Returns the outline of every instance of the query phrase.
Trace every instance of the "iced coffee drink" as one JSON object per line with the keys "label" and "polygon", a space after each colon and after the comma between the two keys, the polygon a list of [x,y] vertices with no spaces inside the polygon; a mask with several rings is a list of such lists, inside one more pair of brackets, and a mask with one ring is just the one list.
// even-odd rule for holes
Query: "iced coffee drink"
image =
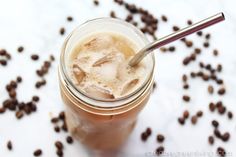
{"label": "iced coffee drink", "polygon": [[67,39],[64,45],[61,57],[61,63],[59,71],[60,79],[60,86],[62,98],[66,106],[66,111],[67,123],[70,133],[87,147],[99,150],[115,149],[122,145],[128,137],[135,125],[137,116],[148,100],[152,88],[153,80],[154,58],[152,54],[148,56],[135,67],[130,67],[128,63],[138,50],[145,46],[148,42],[144,35],[133,26],[122,21],[108,18],[104,18],[87,22],[75,30]]}

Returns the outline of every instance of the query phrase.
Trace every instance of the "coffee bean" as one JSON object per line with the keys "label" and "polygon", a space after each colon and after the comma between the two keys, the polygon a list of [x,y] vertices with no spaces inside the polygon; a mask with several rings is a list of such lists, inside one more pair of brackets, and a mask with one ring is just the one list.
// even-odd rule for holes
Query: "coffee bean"
{"label": "coffee bean", "polygon": [[219,130],[217,129],[215,129],[214,132],[214,134],[216,137],[221,139],[221,134]]}
{"label": "coffee bean", "polygon": [[7,142],[7,147],[9,151],[10,149],[10,152],[13,148],[12,143],[10,140]]}
{"label": "coffee bean", "polygon": [[227,115],[229,119],[232,119],[233,118],[233,114],[230,110]]}
{"label": "coffee bean", "polygon": [[224,95],[226,91],[224,87],[223,87],[219,89],[218,92],[219,95]]}
{"label": "coffee bean", "polygon": [[186,80],[188,79],[186,74],[182,75],[182,81],[184,82],[188,81]]}
{"label": "coffee bean", "polygon": [[163,22],[167,22],[168,20],[166,16],[164,15],[162,15],[161,18]]}
{"label": "coffee bean", "polygon": [[116,18],[116,15],[114,11],[111,11],[110,13],[110,17],[115,18]]}
{"label": "coffee bean", "polygon": [[99,5],[99,1],[97,0],[95,0],[93,1],[94,5],[98,6]]}
{"label": "coffee bean", "polygon": [[166,52],[167,50],[167,48],[163,47],[161,47],[160,50],[162,52]]}
{"label": "coffee bean", "polygon": [[0,49],[0,56],[5,56],[7,53],[8,52],[4,49]]}
{"label": "coffee bean", "polygon": [[68,130],[66,122],[64,121],[61,128],[63,131],[67,132]]}
{"label": "coffee bean", "polygon": [[178,31],[179,29],[179,27],[177,26],[173,26],[172,30],[173,28],[173,31]]}
{"label": "coffee bean", "polygon": [[15,98],[16,97],[16,93],[15,89],[11,89],[9,93],[9,95],[11,98]]}
{"label": "coffee bean", "polygon": [[209,94],[213,94],[214,90],[213,86],[209,85],[208,88],[208,92]]}
{"label": "coffee bean", "polygon": [[201,53],[201,49],[199,48],[195,48],[194,50],[195,54],[200,54]]}
{"label": "coffee bean", "polygon": [[141,137],[142,141],[146,141],[148,137],[147,133],[145,132],[144,131],[141,135]]}
{"label": "coffee bean", "polygon": [[196,73],[192,72],[191,71],[190,75],[193,79],[194,78],[196,77]]}
{"label": "coffee bean", "polygon": [[72,16],[68,16],[67,19],[68,23],[69,22],[73,21],[73,17]]}
{"label": "coffee bean", "polygon": [[208,48],[210,44],[208,43],[210,42],[204,42],[203,45],[205,48]]}
{"label": "coffee bean", "polygon": [[60,150],[62,150],[64,147],[62,143],[63,142],[57,141],[55,143],[56,148]]}
{"label": "coffee bean", "polygon": [[214,49],[213,51],[213,55],[216,56],[218,56],[219,52],[217,49]]}
{"label": "coffee bean", "polygon": [[192,116],[191,121],[194,126],[197,122],[197,116]]}
{"label": "coffee bean", "polygon": [[53,123],[56,123],[60,120],[56,117],[55,117],[51,119],[52,124]]}
{"label": "coffee bean", "polygon": [[230,135],[229,132],[224,133],[221,137],[221,139],[225,142],[226,142],[230,139]]}
{"label": "coffee bean", "polygon": [[146,130],[147,135],[150,136],[152,132],[151,128],[148,127]]}
{"label": "coffee bean", "polygon": [[216,83],[219,85],[223,84],[223,80],[221,79],[216,79]]}
{"label": "coffee bean", "polygon": [[189,57],[185,57],[183,61],[183,65],[188,65],[191,60]]}
{"label": "coffee bean", "polygon": [[222,101],[218,101],[216,104],[217,109],[218,108],[223,106],[223,102]]}
{"label": "coffee bean", "polygon": [[184,125],[185,123],[185,119],[182,117],[178,118],[178,120],[179,124]]}
{"label": "coffee bean", "polygon": [[165,138],[162,134],[158,134],[157,137],[157,142],[162,143],[165,139]]}
{"label": "coffee bean", "polygon": [[213,136],[209,136],[208,139],[209,144],[212,145],[214,144],[214,137]]}
{"label": "coffee bean", "polygon": [[163,154],[164,152],[164,147],[163,146],[159,146],[156,150],[156,155],[159,156]]}
{"label": "coffee bean", "polygon": [[189,87],[189,85],[188,84],[184,84],[183,87],[184,89],[188,89]]}
{"label": "coffee bean", "polygon": [[17,119],[21,119],[24,115],[23,111],[19,110],[21,111],[17,111],[15,115]]}
{"label": "coffee bean", "polygon": [[208,81],[210,78],[207,74],[203,74],[202,78],[204,81]]}
{"label": "coffee bean", "polygon": [[167,49],[171,52],[174,52],[175,51],[175,47],[173,46],[171,46]]}
{"label": "coffee bean", "polygon": [[39,59],[39,56],[37,54],[33,54],[32,56],[31,54],[31,59],[35,61]]}
{"label": "coffee bean", "polygon": [[66,34],[65,33],[65,28],[63,26],[61,29],[60,27],[59,33],[62,35]]}
{"label": "coffee bean", "polygon": [[226,152],[224,148],[220,147],[218,147],[217,150],[217,154],[221,157],[225,157],[226,156]]}
{"label": "coffee bean", "polygon": [[203,32],[201,31],[197,32],[198,37],[199,36],[202,36]]}
{"label": "coffee bean", "polygon": [[19,46],[17,50],[19,53],[23,52],[24,51],[24,47],[23,46]]}
{"label": "coffee bean", "polygon": [[219,124],[219,122],[215,120],[214,121],[213,119],[212,124],[214,128],[218,128]]}
{"label": "coffee bean", "polygon": [[33,96],[32,99],[32,101],[37,102],[41,99],[37,96]]}
{"label": "coffee bean", "polygon": [[60,149],[59,148],[56,152],[57,156],[59,157],[63,157],[63,151]]}
{"label": "coffee bean", "polygon": [[71,136],[67,136],[66,139],[66,140],[68,144],[72,144],[73,142],[73,138]]}
{"label": "coffee bean", "polygon": [[186,109],[183,113],[183,118],[186,119],[189,117],[189,111],[187,110]]}
{"label": "coffee bean", "polygon": [[52,55],[49,56],[50,60],[51,61],[55,61],[55,57]]}
{"label": "coffee bean", "polygon": [[113,1],[119,4],[119,5],[123,5],[124,4],[123,0],[115,0]]}
{"label": "coffee bean", "polygon": [[205,36],[206,39],[209,40],[211,36],[208,32]]}
{"label": "coffee bean", "polygon": [[54,129],[54,131],[58,133],[59,131],[60,133],[60,127],[59,126],[55,126]]}
{"label": "coffee bean", "polygon": [[40,149],[36,149],[38,150],[35,150],[33,154],[34,156],[38,156],[42,155],[42,150]]}
{"label": "coffee bean", "polygon": [[186,102],[189,102],[191,98],[187,95],[183,95],[182,99]]}
{"label": "coffee bean", "polygon": [[1,65],[6,66],[7,65],[7,61],[2,59],[1,58],[0,63]]}
{"label": "coffee bean", "polygon": [[133,4],[127,4],[126,2],[125,6],[126,8],[129,12],[134,14],[138,12],[138,11],[137,7]]}
{"label": "coffee bean", "polygon": [[186,41],[185,43],[187,47],[192,47],[193,46],[193,42],[191,41]]}
{"label": "coffee bean", "polygon": [[222,71],[222,66],[223,65],[219,64],[217,66],[217,71],[220,72]]}
{"label": "coffee bean", "polygon": [[198,111],[196,115],[198,116],[196,117],[202,117],[203,115],[203,111]]}
{"label": "coffee bean", "polygon": [[16,79],[18,83],[22,82],[22,77],[20,76],[19,75]]}
{"label": "coffee bean", "polygon": [[192,21],[191,20],[187,20],[187,24],[190,25],[192,25]]}

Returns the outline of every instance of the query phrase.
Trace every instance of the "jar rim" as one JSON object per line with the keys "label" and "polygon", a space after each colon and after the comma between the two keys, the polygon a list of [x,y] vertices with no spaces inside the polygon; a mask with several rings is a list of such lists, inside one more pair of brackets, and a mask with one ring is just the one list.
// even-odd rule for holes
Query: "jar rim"
{"label": "jar rim", "polygon": [[[107,17],[104,17],[100,18],[94,18],[96,19],[89,20],[78,26],[68,35],[63,44],[60,59],[60,66],[59,64],[60,72],[61,72],[63,76],[63,80],[65,80],[67,87],[72,87],[72,90],[74,91],[71,91],[71,88],[69,88],[71,92],[77,97],[75,93],[74,92],[76,92],[81,94],[84,96],[97,102],[115,102],[124,100],[131,97],[136,94],[143,88],[144,88],[147,83],[149,82],[148,80],[152,77],[154,72],[155,62],[154,54],[152,53],[149,54],[153,56],[152,57],[153,65],[147,80],[144,81],[142,85],[131,93],[127,95],[120,97],[112,99],[108,99],[96,98],[89,95],[85,93],[85,92],[78,88],[76,86],[73,82],[71,78],[70,76],[69,78],[68,72],[66,69],[65,59],[66,47],[69,41],[73,34],[81,28],[84,27],[92,22],[102,22],[100,21],[112,22],[116,23],[121,24],[132,29],[140,38],[147,42],[148,42],[147,37],[137,28],[133,25],[127,22],[120,19],[111,18]],[[101,107],[101,106],[90,104],[92,106],[97,107]],[[109,107],[104,107],[107,108],[111,108]],[[120,104],[119,107],[121,106]]]}

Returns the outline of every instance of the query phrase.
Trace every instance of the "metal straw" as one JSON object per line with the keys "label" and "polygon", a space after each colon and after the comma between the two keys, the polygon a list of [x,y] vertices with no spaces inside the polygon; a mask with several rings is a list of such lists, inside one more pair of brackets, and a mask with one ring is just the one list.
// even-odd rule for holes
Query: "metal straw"
{"label": "metal straw", "polygon": [[215,15],[205,19],[201,21],[189,26],[171,34],[159,39],[159,40],[153,42],[149,44],[142,49],[129,61],[129,65],[131,66],[135,66],[136,65],[148,54],[154,50],[163,46],[167,44],[177,40],[185,37],[186,36],[199,31],[203,29],[219,22],[223,21],[225,18],[223,13],[219,13]]}

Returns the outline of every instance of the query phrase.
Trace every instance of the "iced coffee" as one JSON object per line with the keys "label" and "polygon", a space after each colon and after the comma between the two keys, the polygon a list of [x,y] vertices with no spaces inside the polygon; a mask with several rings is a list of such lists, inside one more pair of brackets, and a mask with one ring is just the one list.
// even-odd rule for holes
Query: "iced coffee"
{"label": "iced coffee", "polygon": [[[62,98],[66,106],[66,111],[67,123],[70,133],[87,147],[99,150],[115,149],[122,145],[128,137],[135,125],[138,114],[147,102],[152,88],[153,78],[154,58],[152,54],[148,56],[135,67],[130,67],[128,63],[138,50],[148,42],[141,32],[134,27],[120,20],[105,18],[88,22],[86,27],[78,28],[77,33],[74,31],[64,44],[59,72],[60,78],[60,86]],[[94,24],[97,28],[101,27],[101,29],[96,29],[92,27]],[[85,34],[83,30],[90,29]]]}

